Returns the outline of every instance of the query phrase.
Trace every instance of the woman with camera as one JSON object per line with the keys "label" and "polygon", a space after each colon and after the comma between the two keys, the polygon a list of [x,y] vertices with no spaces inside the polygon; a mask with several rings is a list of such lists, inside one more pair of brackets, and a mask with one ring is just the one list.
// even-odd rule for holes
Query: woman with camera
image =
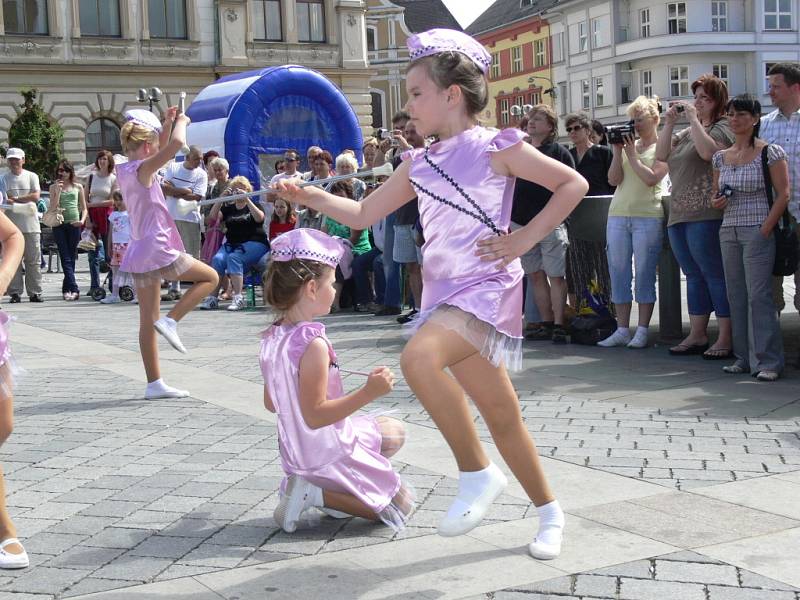
{"label": "woman with camera", "polygon": [[[753,96],[744,93],[727,103],[727,112],[735,142],[729,149],[717,152],[712,156],[713,176],[712,206],[724,212],[719,234],[728,296],[730,302],[733,346],[736,362],[722,369],[728,373],[735,374],[751,372],[759,381],[776,381],[784,367],[784,356],[780,328],[772,292],[772,276],[776,246],[773,231],[787,207],[789,198],[789,172],[786,152],[780,147],[757,138],[760,126],[761,105]],[[775,189],[774,199],[770,206],[767,184]]]}
{"label": "woman with camera", "polygon": [[[620,143],[611,135],[613,158],[608,174],[608,180],[616,189],[609,210],[607,224],[607,253],[612,289],[611,299],[615,307],[618,327],[609,337],[599,342],[598,346],[609,347],[625,345],[630,348],[646,348],[648,341],[648,330],[656,299],[656,271],[663,240],[662,181],[667,172],[667,165],[656,159],[657,128],[660,120],[658,100],[639,95],[628,107],[627,114],[633,121],[634,134],[624,134]],[[635,296],[638,306],[638,326],[633,337],[630,331],[630,317],[633,298],[630,288],[634,278],[632,259],[635,265]]]}
{"label": "woman with camera", "polygon": [[[681,101],[673,103],[664,115],[664,128],[657,144],[656,158],[668,164],[672,189],[667,232],[672,250],[687,280],[687,300],[690,319],[690,332],[682,342],[670,349],[670,355],[701,355],[708,360],[722,360],[732,356],[730,311],[720,248],[719,232],[722,221],[722,211],[712,206],[712,158],[715,153],[731,146],[733,138],[725,113],[729,95],[724,82],[712,75],[704,75],[691,84],[695,102]],[[719,333],[716,341],[710,348],[707,330],[712,310],[716,314]],[[688,121],[688,127],[673,135],[676,122],[683,117]]]}
{"label": "woman with camera", "polygon": [[[586,114],[574,113],[565,117],[566,131],[574,146],[570,151],[574,160],[576,169],[589,183],[588,196],[611,196],[614,192],[614,187],[608,182],[608,174],[613,158],[611,148],[593,143],[591,121]],[[608,295],[611,288],[607,259],[603,242],[576,239],[570,234],[566,269],[568,292],[572,306],[577,309],[580,305],[584,293],[591,287],[593,279],[597,282],[601,293]],[[567,228],[569,234],[569,222]]]}

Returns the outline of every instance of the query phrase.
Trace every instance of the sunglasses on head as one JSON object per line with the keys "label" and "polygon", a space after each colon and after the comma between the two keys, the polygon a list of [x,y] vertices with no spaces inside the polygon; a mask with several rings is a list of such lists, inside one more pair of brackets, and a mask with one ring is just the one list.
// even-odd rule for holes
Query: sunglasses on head
{"label": "sunglasses on head", "polygon": [[284,160],[286,162],[297,162],[298,160],[297,158],[287,157],[285,157]]}
{"label": "sunglasses on head", "polygon": [[577,131],[583,128],[582,127],[581,125],[576,125],[574,126],[570,126],[566,127],[566,132],[569,133],[573,131]]}

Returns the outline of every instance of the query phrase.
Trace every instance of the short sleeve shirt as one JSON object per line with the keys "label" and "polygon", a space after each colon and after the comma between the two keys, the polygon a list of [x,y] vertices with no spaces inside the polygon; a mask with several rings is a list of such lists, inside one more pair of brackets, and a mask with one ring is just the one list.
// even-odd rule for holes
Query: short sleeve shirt
{"label": "short sleeve shirt", "polygon": [[[515,185],[511,217],[512,222],[522,226],[526,225],[544,208],[551,197],[553,192],[545,187],[533,182],[518,178]],[[559,161],[571,168],[575,166],[573,157],[563,145],[551,141],[536,148],[544,155]]]}
{"label": "short sleeve shirt", "polygon": [[761,119],[760,138],[767,142],[780,145],[786,151],[790,178],[790,193],[789,208],[790,212],[796,219],[800,218],[800,110],[791,113],[788,118],[779,111],[775,110]]}
{"label": "short sleeve shirt", "polygon": [[[173,163],[168,168],[164,177],[164,181],[178,188],[188,188],[194,194],[204,198],[208,187],[208,179],[206,171],[200,167],[190,170],[186,169],[182,163]],[[178,220],[197,223],[201,223],[201,218],[199,208],[187,214],[183,214],[178,208],[181,199],[170,196],[165,197],[167,207],[174,220]]]}
{"label": "short sleeve shirt", "polygon": [[220,210],[226,229],[226,240],[231,244],[242,244],[249,241],[254,241],[266,244],[267,242],[261,224],[256,222],[247,206],[240,209],[232,204],[222,205]]}
{"label": "short sleeve shirt", "polygon": [[[12,197],[24,196],[36,191],[40,191],[39,177],[33,172],[23,169],[18,176],[9,171],[0,180],[0,184],[4,193]],[[36,202],[16,204],[5,213],[17,227],[22,233],[40,233],[40,227]]]}

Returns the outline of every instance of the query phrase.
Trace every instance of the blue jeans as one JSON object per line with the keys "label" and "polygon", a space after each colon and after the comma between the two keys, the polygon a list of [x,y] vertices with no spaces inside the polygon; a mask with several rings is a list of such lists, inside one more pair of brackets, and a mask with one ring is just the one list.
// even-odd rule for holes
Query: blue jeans
{"label": "blue jeans", "polygon": [[69,224],[65,224],[52,229],[56,243],[62,266],[64,275],[62,283],[62,293],[70,292],[79,293],[79,289],[75,279],[75,265],[78,243],[80,239],[81,228]]}
{"label": "blue jeans", "polygon": [[88,258],[91,282],[90,286],[92,289],[100,287],[100,280],[99,263],[107,259],[104,249],[104,242],[103,238],[98,238],[96,249],[88,252]]}
{"label": "blue jeans", "polygon": [[663,242],[663,219],[654,217],[629,217],[609,216],[607,222],[607,252],[612,291],[611,301],[616,304],[628,304],[632,302],[631,284],[634,280],[632,261],[635,266],[635,300],[641,304],[651,304],[656,302],[656,271]]}
{"label": "blue jeans", "polygon": [[249,241],[242,244],[236,244],[224,243],[220,248],[212,260],[212,266],[217,272],[221,280],[225,274],[243,276],[245,271],[251,269],[267,252],[267,246],[259,242]]}
{"label": "blue jeans", "polygon": [[385,282],[385,290],[383,303],[385,307],[399,308],[401,304],[400,271],[400,265],[392,259],[394,243],[394,227],[395,215],[392,213],[386,217],[385,230],[384,251],[382,258]]}
{"label": "blue jeans", "polygon": [[673,253],[687,279],[687,295],[688,311],[690,315],[709,315],[714,311],[717,317],[726,318],[730,317],[730,310],[724,273],[719,234],[722,220],[708,220],[704,221],[680,223],[668,226],[668,236]]}
{"label": "blue jeans", "polygon": [[354,257],[352,264],[352,269],[356,295],[355,302],[358,304],[367,304],[373,300],[373,295],[369,280],[369,272],[372,271],[375,276],[375,296],[376,302],[381,303],[385,293],[385,277],[383,271],[383,265],[380,259],[382,252],[377,248],[373,248],[368,252]]}

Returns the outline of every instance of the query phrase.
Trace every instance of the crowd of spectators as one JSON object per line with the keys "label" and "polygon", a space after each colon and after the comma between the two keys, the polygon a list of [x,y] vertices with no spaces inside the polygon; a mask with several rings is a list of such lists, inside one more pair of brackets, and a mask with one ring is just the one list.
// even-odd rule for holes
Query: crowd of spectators
{"label": "crowd of spectators", "polygon": [[[671,250],[686,278],[690,326],[688,335],[669,351],[675,355],[699,355],[708,360],[730,359],[726,373],[751,372],[763,380],[777,379],[784,365],[778,316],[783,307],[782,279],[771,276],[775,245],[772,233],[787,203],[794,226],[800,214],[800,68],[789,63],[774,65],[769,73],[769,93],[776,110],[762,117],[759,101],[747,95],[729,99],[724,81],[706,74],[691,84],[694,100],[678,100],[663,108],[656,98],[639,97],[626,109],[634,132],[609,145],[604,126],[581,112],[567,115],[563,123],[571,148],[559,143],[558,117],[549,105],[533,106],[522,122],[528,144],[579,171],[589,182],[588,196],[611,198],[604,241],[583,239],[566,220],[521,258],[526,277],[525,331],[527,340],[567,343],[570,317],[585,307],[587,298],[609,298],[618,326],[599,346],[647,347],[649,322],[655,306],[657,269],[666,230]],[[186,251],[212,265],[220,275],[220,289],[203,302],[202,309],[218,308],[220,300],[230,299],[229,310],[240,310],[245,304],[243,287],[249,274],[263,269],[269,256],[269,240],[295,227],[316,228],[347,240],[353,259],[337,271],[337,292],[334,308],[410,320],[421,302],[424,236],[416,198],[367,230],[353,230],[316,211],[280,200],[275,194],[225,203],[225,196],[252,190],[252,184],[241,176],[231,178],[227,161],[214,152],[191,147],[183,160],[168,165],[160,182]],[[63,296],[66,301],[80,297],[73,271],[81,230],[90,231],[96,243],[89,253],[91,292],[101,286],[100,274],[111,253],[109,218],[116,187],[114,155],[101,150],[88,177],[79,182],[69,161],[61,161],[49,194],[64,220],[52,230],[64,270]],[[400,111],[392,119],[392,129],[363,140],[361,164],[352,149],[335,156],[316,145],[306,149],[305,166],[298,150],[288,148],[276,163],[271,183],[287,178],[308,182],[369,170],[388,162],[397,167],[404,151],[430,143],[417,133],[408,115]],[[36,204],[40,195],[39,177],[26,170],[23,150],[12,148],[7,153],[9,171],[0,180],[0,187],[12,208],[8,214],[25,236],[25,255],[8,291],[12,302],[19,302],[24,290],[32,302],[42,302],[40,228]],[[550,201],[551,191],[529,181],[516,181],[511,230],[527,225]],[[367,176],[341,180],[325,186],[329,192],[361,201],[382,184],[382,177]],[[707,329],[712,312],[716,315],[718,335],[712,344]],[[180,298],[178,282],[170,283],[163,300]],[[768,196],[762,166],[762,155],[775,192]],[[638,304],[637,328],[630,327],[633,300]],[[217,198],[221,202],[198,208],[198,200]],[[401,315],[404,303],[412,309]]]}

